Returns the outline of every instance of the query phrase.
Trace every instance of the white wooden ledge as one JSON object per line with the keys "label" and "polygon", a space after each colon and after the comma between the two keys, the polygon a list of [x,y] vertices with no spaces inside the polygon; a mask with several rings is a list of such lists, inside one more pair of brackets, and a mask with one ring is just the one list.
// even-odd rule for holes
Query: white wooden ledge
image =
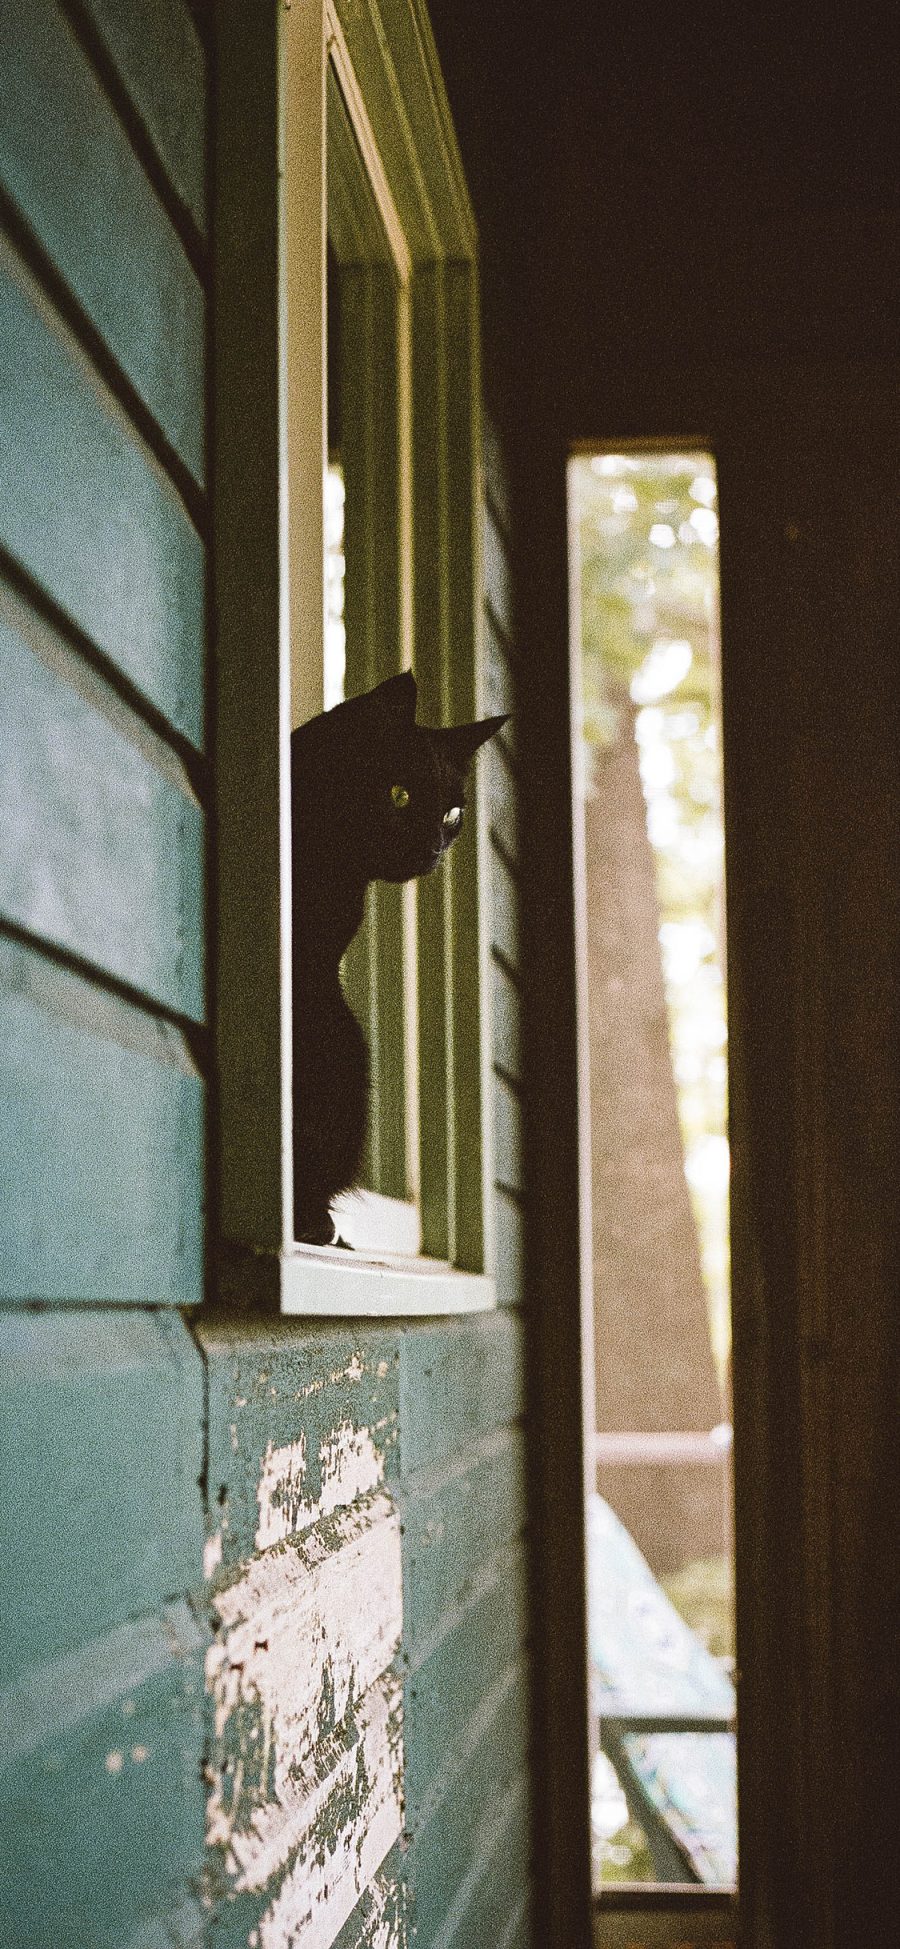
{"label": "white wooden ledge", "polygon": [[362,1255],[335,1247],[314,1247],[300,1244],[281,1256],[281,1314],[293,1316],[361,1316],[368,1317],[429,1316],[483,1312],[495,1306],[494,1280],[486,1276],[458,1270],[441,1261],[398,1254]]}

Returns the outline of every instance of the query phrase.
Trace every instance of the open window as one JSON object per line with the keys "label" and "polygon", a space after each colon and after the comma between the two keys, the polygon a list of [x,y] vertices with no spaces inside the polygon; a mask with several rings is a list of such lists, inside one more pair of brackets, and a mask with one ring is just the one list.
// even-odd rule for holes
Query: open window
{"label": "open window", "polygon": [[737,1853],[731,1449],[725,932],[716,467],[711,453],[690,443],[578,452],[569,465],[579,889],[582,1050],[590,1131],[594,1372],[586,1530],[593,1756],[591,1815],[598,1940],[665,1945],[732,1940]]}
{"label": "open window", "polygon": [[378,36],[368,16],[324,0],[278,11],[281,166],[277,258],[281,297],[277,360],[276,522],[277,630],[257,643],[251,682],[239,620],[250,599],[222,558],[225,548],[247,550],[229,503],[219,517],[220,995],[220,1186],[225,1282],[254,1280],[288,1312],[390,1313],[480,1309],[494,1302],[490,1270],[491,1179],[484,936],[479,891],[484,882],[485,786],[474,774],[474,817],[433,881],[370,888],[364,925],[344,962],[345,990],[369,1042],[372,1077],[370,1129],[362,1189],[339,1202],[339,1230],[356,1252],[295,1244],[292,1211],[289,740],[293,726],[407,667],[415,670],[422,723],[453,723],[479,716],[479,596],[477,284],[472,220],[426,19],[414,0],[392,7]]}
{"label": "open window", "polygon": [[[376,178],[367,168],[331,46],[326,71],[326,180],[325,381],[327,452],[325,497],[322,689],[325,709],[413,665],[409,286],[411,266],[402,229],[370,135],[366,141]],[[367,1031],[372,1085],[368,1140],[361,1187],[340,1200],[336,1212],[339,1233],[356,1249],[420,1252],[417,1012],[417,888],[412,882],[402,886],[374,883],[368,889],[365,920],[344,961],[344,986],[352,1009]],[[300,673],[293,713],[302,720],[311,678],[318,679],[318,654],[312,671]],[[351,100],[354,92],[343,47],[339,56]]]}

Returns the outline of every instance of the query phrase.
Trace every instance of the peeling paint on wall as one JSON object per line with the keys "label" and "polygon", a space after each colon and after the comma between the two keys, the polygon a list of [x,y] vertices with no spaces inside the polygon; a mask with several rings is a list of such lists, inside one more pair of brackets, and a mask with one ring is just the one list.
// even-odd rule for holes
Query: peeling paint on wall
{"label": "peeling paint on wall", "polygon": [[260,1550],[302,1531],[337,1508],[351,1504],[359,1497],[374,1489],[383,1479],[384,1464],[368,1428],[355,1427],[347,1420],[320,1445],[318,1457],[318,1495],[312,1500],[307,1481],[307,1445],[303,1434],[292,1443],[276,1448],[269,1442],[257,1494],[259,1522],[255,1546]]}
{"label": "peeling paint on wall", "polygon": [[[211,1601],[218,1635],[207,1656],[207,1681],[214,1703],[214,1741],[207,1837],[223,1863],[226,1897],[255,1891],[261,1898],[259,1949],[329,1949],[402,1830],[402,1694],[398,1665],[402,1625],[402,1590],[399,1518],[383,1483],[383,1461],[370,1432],[346,1421],[315,1445],[312,1470],[305,1435],[265,1449],[257,1489],[257,1553],[232,1573],[219,1569]],[[400,1949],[399,1908],[385,1899],[385,1928],[374,1938],[387,1949]]]}
{"label": "peeling paint on wall", "polygon": [[210,1580],[221,1563],[223,1551],[223,1533],[220,1526],[211,1536],[207,1537],[204,1547],[203,1556],[203,1572],[206,1582]]}
{"label": "peeling paint on wall", "polygon": [[400,1752],[401,1686],[399,1676],[391,1671],[373,1684],[355,1713],[355,1742],[345,1748],[339,1739],[336,1765],[312,1801],[308,1826],[281,1889],[259,1926],[262,1949],[284,1949],[287,1943],[303,1949],[329,1949],[401,1830],[401,1810],[398,1773],[402,1763]]}

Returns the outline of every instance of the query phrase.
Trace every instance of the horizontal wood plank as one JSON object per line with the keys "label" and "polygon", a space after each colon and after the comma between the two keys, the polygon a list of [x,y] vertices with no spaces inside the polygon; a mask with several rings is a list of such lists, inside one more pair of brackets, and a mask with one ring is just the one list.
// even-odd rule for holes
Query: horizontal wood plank
{"label": "horizontal wood plank", "polygon": [[334,1943],[331,1949],[406,1949],[408,1938],[406,1923],[407,1903],[401,1846],[390,1849],[384,1862]]}
{"label": "horizontal wood plank", "polygon": [[[339,1323],[303,1330],[294,1323],[232,1324],[202,1316],[196,1326],[207,1364],[209,1393],[208,1463],[211,1507],[219,1511],[217,1545],[224,1567],[238,1564],[258,1546],[258,1535],[301,1533],[321,1495],[324,1475],[330,1478],[332,1507],[397,1476],[399,1339],[395,1328],[361,1323],[358,1329]],[[342,1456],[356,1457],[342,1485]]]}
{"label": "horizontal wood plank", "polygon": [[455,1895],[455,1900],[428,1949],[483,1949],[487,1943],[506,1949],[510,1928],[518,1929],[523,1895],[529,1882],[530,1847],[529,1794],[527,1777],[523,1772],[484,1821],[479,1835],[480,1847]]}
{"label": "horizontal wood plank", "polygon": [[[431,1808],[426,1825],[413,1828],[408,1860],[408,1872],[413,1894],[417,1949],[430,1949],[439,1936],[478,1849],[478,1843],[496,1808],[504,1803],[511,1785],[527,1767],[528,1725],[528,1699],[520,1666],[502,1675],[470,1725],[467,1747],[436,1784],[444,1789]],[[482,1942],[497,1943],[498,1935],[484,1934]]]}
{"label": "horizontal wood plank", "polygon": [[206,229],[206,114],[207,80],[204,51],[187,0],[86,0],[91,16],[165,168],[171,186],[184,203],[202,235]]}
{"label": "horizontal wood plank", "polygon": [[46,1949],[50,1942],[69,1949],[117,1949],[162,1909],[175,1908],[202,1866],[204,1792],[201,1774],[204,1726],[202,1638],[186,1605],[180,1602],[159,1616],[141,1618],[34,1672],[0,1697],[0,1822],[5,1837],[4,1872],[0,1879],[0,1940],[22,1949]]}
{"label": "horizontal wood plank", "polygon": [[525,1514],[524,1445],[520,1428],[508,1428],[496,1432],[436,1478],[430,1476],[407,1484],[402,1500],[404,1527],[404,1647],[411,1662],[425,1656],[468,1599],[484,1563],[521,1530]]}
{"label": "horizontal wood plank", "polygon": [[522,1194],[524,1185],[522,1146],[522,1111],[519,1097],[502,1076],[495,1076],[493,1093],[495,1144],[494,1166],[497,1183]]}
{"label": "horizontal wood plank", "polygon": [[0,543],[90,640],[170,722],[198,747],[204,735],[204,547],[173,487],[141,442],[15,254],[0,243],[0,386],[6,422],[0,457]]}
{"label": "horizontal wood plank", "polygon": [[174,1901],[170,1900],[170,1891],[166,1890],[158,1913],[140,1923],[135,1933],[129,1937],[123,1949],[208,1949],[208,1915],[194,1895],[175,1890]]}
{"label": "horizontal wood plank", "polygon": [[13,1301],[195,1304],[202,1296],[203,1087],[180,1034],[11,940],[0,938],[0,1091],[5,1121],[0,1200],[5,1247],[0,1270],[0,1298]]}
{"label": "horizontal wood plank", "polygon": [[514,1900],[502,1935],[497,1944],[497,1949],[530,1949],[534,1941],[533,1918],[533,1886],[528,1882],[518,1900]]}
{"label": "horizontal wood plank", "polygon": [[32,1665],[54,1658],[180,1591],[200,1586],[204,1524],[199,1478],[202,1470],[203,1370],[201,1357],[180,1318],[170,1313],[63,1311],[0,1314],[0,1418],[5,1433],[0,1458],[0,1560],[16,1567],[15,1579],[5,1578],[0,1603],[0,1684],[7,1685]]}
{"label": "horizontal wood plank", "polygon": [[416,1827],[427,1817],[440,1791],[440,1780],[450,1763],[465,1752],[470,1724],[505,1673],[520,1661],[528,1626],[524,1547],[517,1542],[495,1560],[495,1574],[480,1589],[475,1601],[464,1610],[457,1624],[437,1645],[428,1658],[407,1676],[405,1717],[407,1730],[406,1801],[408,1825]]}
{"label": "horizontal wood plank", "polygon": [[433,1467],[455,1452],[465,1451],[483,1435],[518,1418],[524,1410],[523,1350],[519,1330],[508,1317],[495,1311],[471,1320],[412,1328],[400,1339],[400,1467],[402,1479]]}
{"label": "horizontal wood plank", "polygon": [[204,475],[204,298],[181,243],[72,30],[52,0],[29,0],[28,7],[4,5],[4,52],[0,130],[0,173],[17,205],[64,280],[189,471],[199,483]]}
{"label": "horizontal wood plank", "polygon": [[119,700],[30,611],[0,586],[0,690],[6,699],[0,725],[0,915],[137,988],[176,1013],[202,1020],[204,1009],[204,831],[201,811],[174,759]]}
{"label": "horizontal wood plank", "polygon": [[[382,1494],[341,1513],[323,1513],[304,1535],[251,1559],[241,1574],[215,1590],[216,1637],[206,1663],[215,1716],[208,1775],[211,1787],[207,1827],[212,1886],[253,1898],[257,1921],[265,1910],[271,1941],[332,1943],[402,1830],[401,1686],[396,1666],[402,1626],[399,1528],[388,1498]],[[250,1915],[240,1915],[246,1944]]]}
{"label": "horizontal wood plank", "polygon": [[400,1522],[388,1485],[388,1456],[395,1440],[396,1360],[392,1334],[356,1336],[343,1325],[301,1338],[295,1329],[233,1331],[223,1323],[199,1324],[209,1377],[209,1482],[213,1529],[206,1552],[216,1638],[206,1666],[215,1707],[208,1831],[213,1889],[226,1897],[216,1940],[243,1942],[266,1910],[275,1940],[296,1940],[316,1928],[322,1941],[335,1941],[402,1827],[402,1695],[398,1664],[403,1620]]}

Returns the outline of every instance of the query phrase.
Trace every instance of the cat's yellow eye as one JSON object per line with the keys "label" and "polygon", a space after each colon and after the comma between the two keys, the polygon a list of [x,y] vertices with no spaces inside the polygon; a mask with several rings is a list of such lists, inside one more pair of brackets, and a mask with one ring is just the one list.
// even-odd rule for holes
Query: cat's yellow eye
{"label": "cat's yellow eye", "polygon": [[396,783],[391,789],[391,798],[395,807],[399,809],[403,809],[408,806],[410,797],[408,790],[404,786]]}
{"label": "cat's yellow eye", "polygon": [[462,807],[458,806],[453,806],[443,815],[443,822],[444,826],[454,826],[460,823],[462,816]]}

